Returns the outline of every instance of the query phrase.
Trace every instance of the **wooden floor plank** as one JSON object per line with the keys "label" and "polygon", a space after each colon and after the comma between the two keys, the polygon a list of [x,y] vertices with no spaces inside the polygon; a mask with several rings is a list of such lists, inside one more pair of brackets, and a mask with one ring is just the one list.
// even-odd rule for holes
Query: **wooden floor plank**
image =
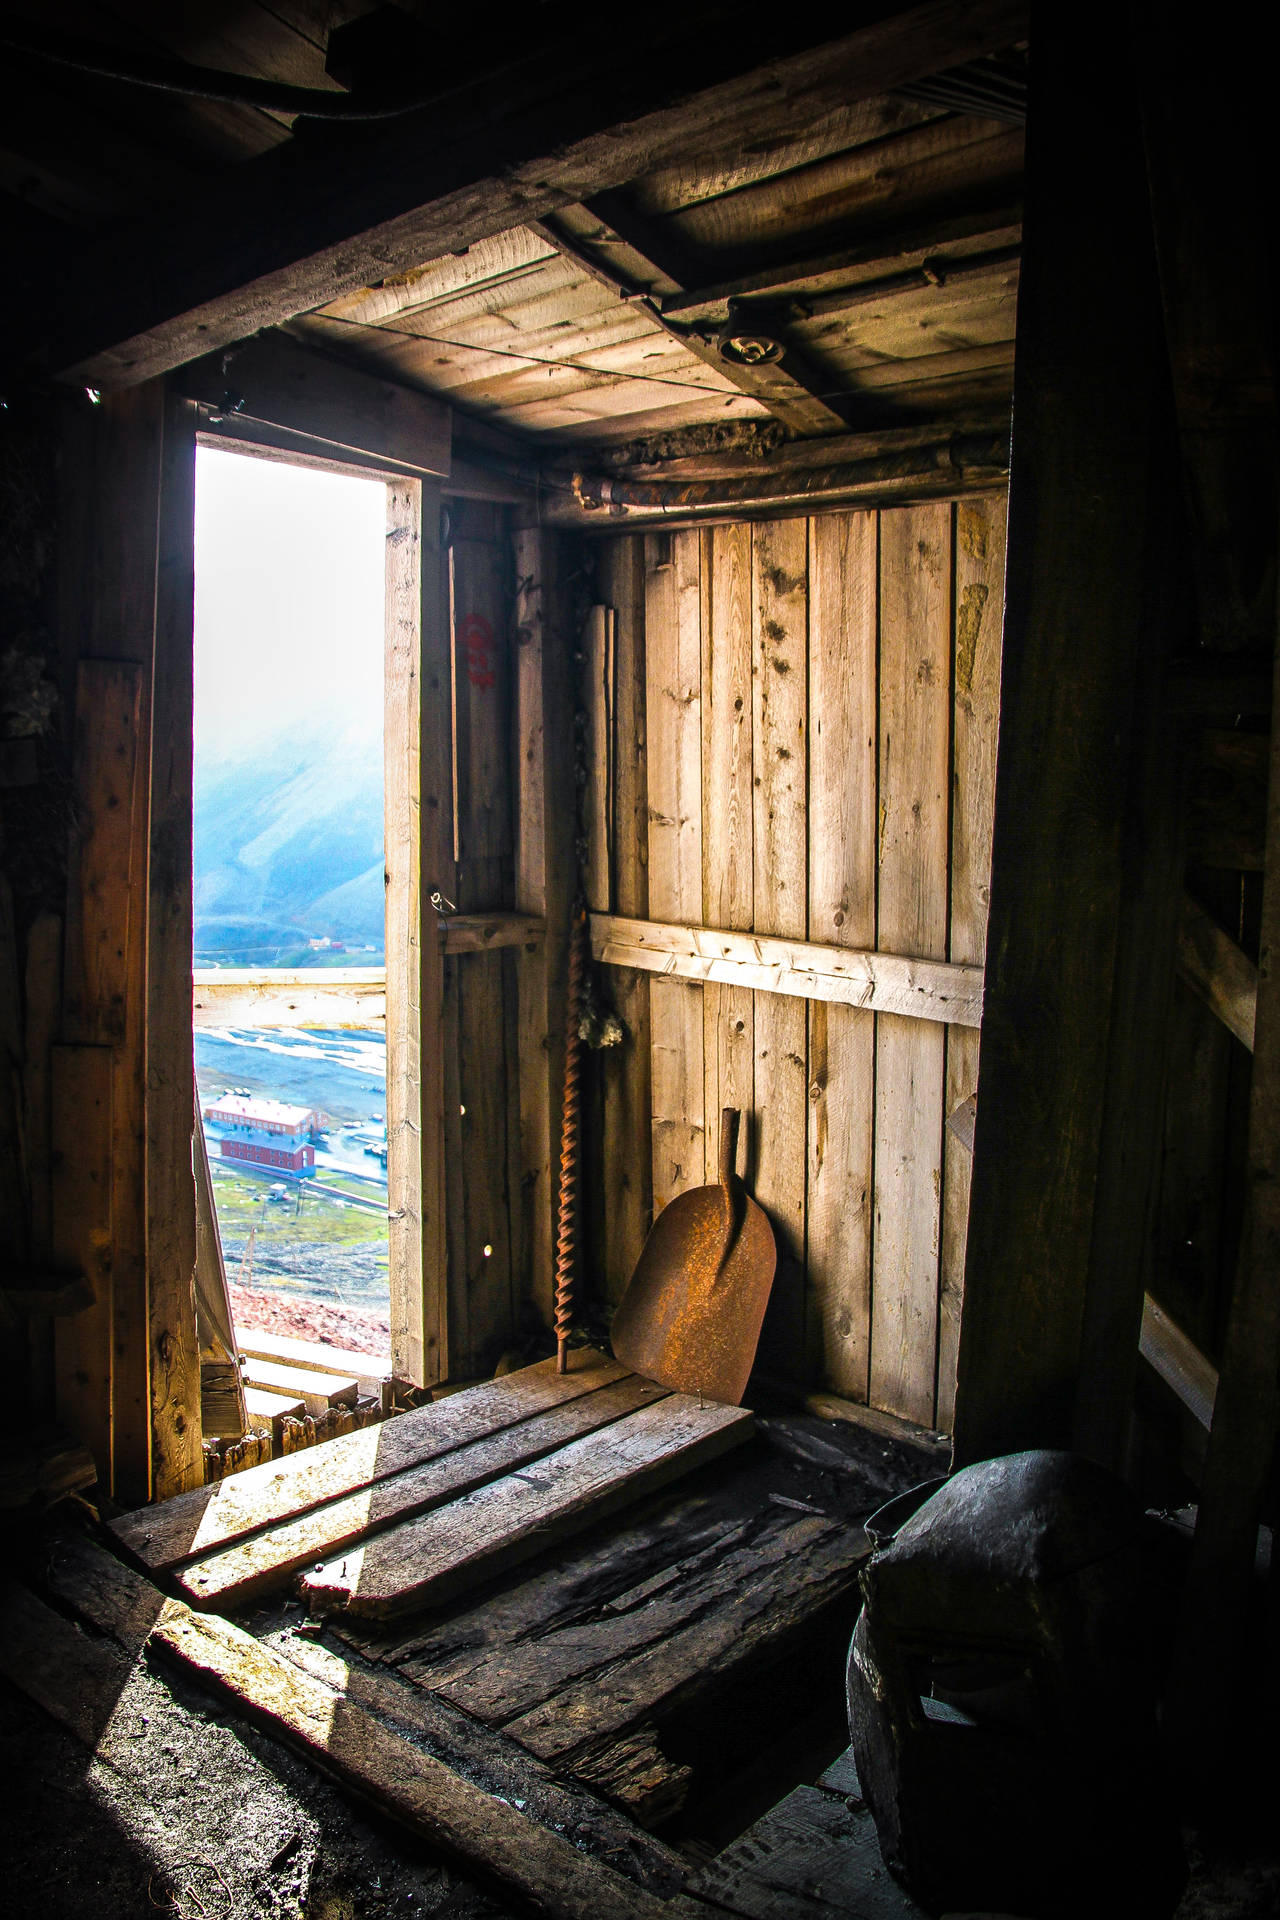
{"label": "wooden floor plank", "polygon": [[716,1686],[739,1685],[754,1655],[774,1656],[779,1639],[854,1584],[858,1567],[871,1549],[860,1529],[814,1517],[799,1525],[792,1537],[793,1554],[785,1579],[771,1566],[744,1575],[729,1604],[705,1611],[632,1658],[569,1687],[507,1724],[506,1732],[542,1758],[562,1761],[599,1746],[648,1719],[671,1716],[687,1699]]}
{"label": "wooden floor plank", "polygon": [[688,1863],[673,1849],[574,1779],[561,1777],[513,1741],[383,1668],[370,1670],[339,1656],[310,1637],[288,1629],[267,1636],[265,1644],[394,1730],[404,1732],[486,1790],[521,1808],[531,1819],[562,1834],[583,1852],[607,1859],[643,1887],[663,1897],[678,1891],[688,1874]]}
{"label": "wooden floor plank", "polygon": [[503,1726],[546,1705],[554,1717],[556,1700],[568,1689],[589,1689],[594,1678],[641,1655],[717,1607],[729,1608],[739,1588],[806,1555],[831,1524],[817,1517],[789,1515],[775,1508],[766,1511],[764,1529],[745,1521],[730,1534],[721,1533],[685,1559],[620,1596],[598,1617],[572,1623],[522,1645],[491,1648],[471,1669],[457,1674],[438,1689],[440,1695],[490,1725]]}
{"label": "wooden floor plank", "polygon": [[338,1438],[280,1462],[267,1462],[213,1486],[126,1514],[111,1524],[121,1543],[153,1569],[167,1568],[365,1487],[622,1378],[627,1370],[589,1348],[572,1353],[569,1373],[558,1376],[553,1358],[378,1425]]}
{"label": "wooden floor plank", "polygon": [[661,1901],[556,1833],[541,1827],[503,1797],[473,1783],[362,1706],[217,1615],[201,1614],[162,1596],[145,1580],[86,1543],[57,1557],[49,1576],[60,1598],[134,1657],[154,1655],[229,1699],[234,1707],[435,1847],[517,1891],[536,1911],[563,1920],[655,1920],[666,1911]]}
{"label": "wooden floor plank", "polygon": [[390,1530],[318,1568],[304,1579],[303,1590],[316,1611],[346,1610],[360,1618],[390,1620],[419,1606],[436,1604],[497,1571],[508,1568],[749,1438],[754,1418],[746,1410],[699,1403],[693,1396],[673,1395],[656,1405],[641,1409],[610,1428],[569,1444],[547,1460],[538,1472],[521,1471],[485,1486],[423,1519]]}
{"label": "wooden floor plank", "polygon": [[665,1396],[666,1390],[633,1375],[595,1393],[585,1395],[440,1456],[238,1542],[181,1569],[175,1576],[182,1594],[194,1605],[225,1611],[286,1584],[298,1572],[358,1541],[364,1534],[423,1515],[506,1474],[536,1462],[574,1440],[606,1426]]}

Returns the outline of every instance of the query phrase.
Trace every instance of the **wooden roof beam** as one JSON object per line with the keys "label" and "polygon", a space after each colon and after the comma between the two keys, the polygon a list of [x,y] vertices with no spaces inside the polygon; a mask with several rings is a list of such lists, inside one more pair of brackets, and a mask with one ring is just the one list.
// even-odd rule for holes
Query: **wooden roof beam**
{"label": "wooden roof beam", "polygon": [[[625,182],[647,168],[783,132],[802,119],[886,91],[1017,40],[1024,30],[1025,0],[978,0],[963,9],[932,0],[893,13],[871,0],[850,32],[848,8],[829,7],[741,22],[726,37],[721,9],[707,4],[660,22],[620,67],[612,44],[583,42],[576,19],[515,54],[499,47],[500,68],[471,76],[429,107],[367,129],[311,131],[234,170],[185,205],[180,219],[102,235],[59,263],[42,310],[67,316],[41,359],[56,375],[108,389],[133,385],[358,289]],[[36,323],[20,314],[13,321],[12,343],[22,360],[35,359]]]}
{"label": "wooden roof beam", "polygon": [[967,208],[964,212],[893,232],[881,232],[853,246],[785,260],[715,282],[661,297],[663,315],[688,322],[716,317],[733,300],[767,296],[805,301],[829,297],[877,297],[891,278],[908,274],[919,276],[926,265],[940,265],[948,281],[976,271],[989,271],[1018,257],[1021,250],[1021,206],[1019,202],[988,209]]}
{"label": "wooden roof beam", "polygon": [[[693,264],[683,256],[677,239],[659,231],[633,210],[620,193],[610,192],[585,203],[587,210],[615,235],[628,252],[640,260],[651,280],[668,283],[676,293],[646,298],[644,304],[656,323],[694,356],[764,407],[792,431],[808,435],[845,432],[849,423],[835,400],[830,384],[799,350],[783,341],[785,351],[779,361],[748,364],[723,358],[716,343],[696,327],[669,319],[666,300],[679,297],[682,280],[693,277]],[[538,229],[591,272],[591,249],[576,237],[557,241],[553,229],[546,224]],[[625,298],[636,298],[636,289],[621,280]],[[607,270],[593,275],[607,281]]]}

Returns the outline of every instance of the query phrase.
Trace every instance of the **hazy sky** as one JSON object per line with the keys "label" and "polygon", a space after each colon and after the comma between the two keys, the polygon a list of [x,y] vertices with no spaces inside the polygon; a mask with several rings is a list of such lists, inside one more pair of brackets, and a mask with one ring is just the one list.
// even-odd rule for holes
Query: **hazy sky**
{"label": "hazy sky", "polygon": [[385,485],[380,483],[202,447],[196,457],[195,735],[197,762],[216,763],[233,747],[285,729],[381,736],[383,716]]}

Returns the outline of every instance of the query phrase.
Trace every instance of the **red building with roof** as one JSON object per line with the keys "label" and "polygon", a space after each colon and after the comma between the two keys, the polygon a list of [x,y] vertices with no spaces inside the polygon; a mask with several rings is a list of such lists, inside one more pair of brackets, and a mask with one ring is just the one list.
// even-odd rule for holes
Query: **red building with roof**
{"label": "red building with roof", "polygon": [[204,1119],[219,1130],[221,1159],[258,1166],[283,1174],[301,1178],[315,1171],[315,1148],[311,1137],[319,1121],[315,1111],[266,1099],[227,1093],[204,1109]]}

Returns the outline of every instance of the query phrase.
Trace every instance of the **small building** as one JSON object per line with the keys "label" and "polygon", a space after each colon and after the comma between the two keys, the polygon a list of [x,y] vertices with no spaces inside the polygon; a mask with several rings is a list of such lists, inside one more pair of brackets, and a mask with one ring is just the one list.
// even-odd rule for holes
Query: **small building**
{"label": "small building", "polygon": [[312,1138],[319,1118],[313,1110],[263,1098],[227,1093],[204,1109],[204,1119],[220,1131],[220,1155],[223,1160],[265,1167],[301,1178],[315,1171],[315,1150]]}

